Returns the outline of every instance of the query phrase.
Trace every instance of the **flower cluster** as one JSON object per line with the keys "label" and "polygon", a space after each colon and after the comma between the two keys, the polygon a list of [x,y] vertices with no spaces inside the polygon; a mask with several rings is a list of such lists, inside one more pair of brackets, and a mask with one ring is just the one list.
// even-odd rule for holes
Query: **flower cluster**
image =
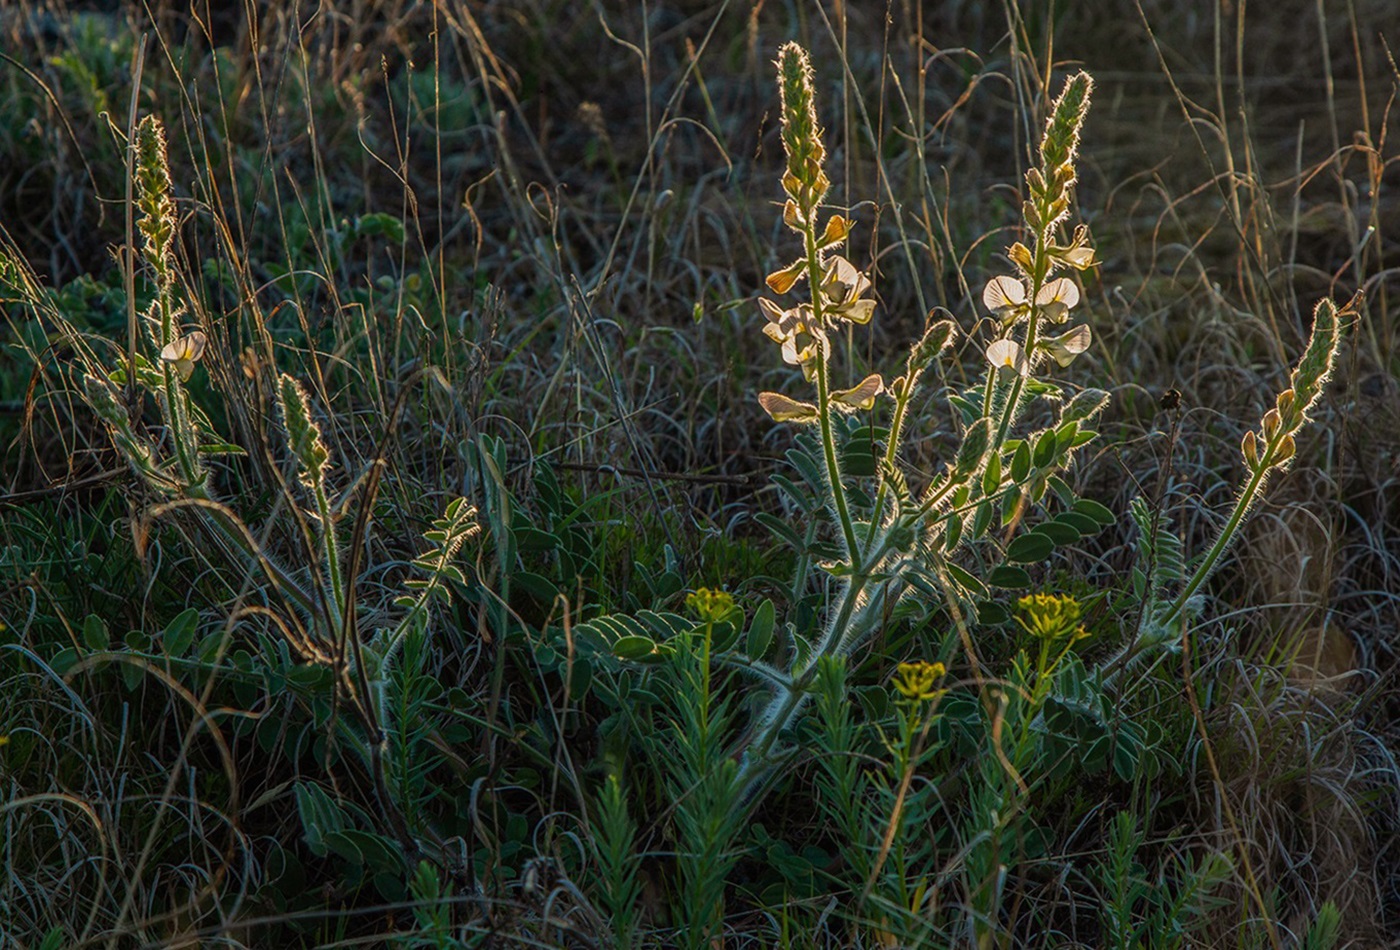
{"label": "flower cluster", "polygon": [[732,595],[725,591],[708,588],[700,588],[686,596],[686,605],[695,613],[702,623],[716,623],[730,618],[737,609]]}
{"label": "flower cluster", "polygon": [[916,661],[902,663],[898,665],[893,685],[901,695],[912,702],[925,702],[934,700],[947,691],[938,687],[946,672],[944,664],[937,662]]}
{"label": "flower cluster", "polygon": [[1018,599],[1020,611],[1017,621],[1029,634],[1047,645],[1063,640],[1072,643],[1089,635],[1079,622],[1082,615],[1081,605],[1073,597],[1047,594],[1035,594]]}

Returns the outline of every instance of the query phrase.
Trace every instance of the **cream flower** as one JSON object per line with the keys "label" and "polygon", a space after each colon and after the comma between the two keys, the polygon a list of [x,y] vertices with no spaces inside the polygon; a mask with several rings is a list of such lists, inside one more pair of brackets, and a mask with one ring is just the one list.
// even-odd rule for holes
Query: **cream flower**
{"label": "cream flower", "polygon": [[875,301],[861,299],[863,294],[871,287],[871,282],[860,270],[843,257],[836,255],[830,259],[822,279],[821,290],[825,300],[825,314],[833,319],[844,319],[857,324],[868,324],[873,314]]}
{"label": "cream flower", "polygon": [[999,276],[991,279],[985,287],[982,298],[984,305],[1005,323],[1013,322],[1025,309],[1026,295],[1024,286],[1020,280],[1007,276]]}
{"label": "cream flower", "polygon": [[1028,375],[1030,367],[1021,346],[1012,339],[1001,339],[992,343],[986,350],[986,356],[989,362],[1001,372],[1005,374],[1013,373],[1022,376]]}
{"label": "cream flower", "polygon": [[1057,323],[1064,323],[1068,318],[1068,311],[1078,304],[1080,298],[1079,291],[1074,282],[1066,278],[1057,278],[1048,282],[1041,288],[1036,297],[1036,306],[1047,319]]}
{"label": "cream flower", "polygon": [[1087,325],[1080,325],[1057,337],[1047,338],[1041,341],[1044,348],[1056,361],[1062,367],[1068,367],[1078,355],[1087,349],[1091,341],[1091,331]]}
{"label": "cream flower", "polygon": [[207,336],[201,331],[194,331],[189,334],[172,341],[163,348],[160,354],[160,359],[173,365],[182,382],[187,382],[193,373],[194,365],[202,356],[207,344]]}

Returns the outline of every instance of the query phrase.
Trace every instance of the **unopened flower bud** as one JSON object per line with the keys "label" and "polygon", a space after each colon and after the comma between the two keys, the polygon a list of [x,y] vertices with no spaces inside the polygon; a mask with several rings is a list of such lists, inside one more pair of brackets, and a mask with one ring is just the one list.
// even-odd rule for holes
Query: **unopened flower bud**
{"label": "unopened flower bud", "polygon": [[1241,447],[1243,456],[1251,471],[1257,470],[1259,461],[1257,447],[1257,439],[1254,431],[1252,430],[1246,432],[1243,438]]}
{"label": "unopened flower bud", "polygon": [[1272,441],[1277,434],[1281,426],[1281,417],[1278,409],[1270,409],[1264,416],[1261,423],[1264,437],[1266,441]]}

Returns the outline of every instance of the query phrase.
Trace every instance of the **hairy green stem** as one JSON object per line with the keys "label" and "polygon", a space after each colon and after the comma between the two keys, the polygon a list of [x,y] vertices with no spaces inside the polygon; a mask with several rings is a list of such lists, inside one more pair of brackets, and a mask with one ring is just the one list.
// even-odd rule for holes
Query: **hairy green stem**
{"label": "hairy green stem", "polygon": [[1242,491],[1229,518],[1212,546],[1167,612],[1159,621],[1162,626],[1168,626],[1179,617],[1189,601],[1206,581],[1241,525],[1270,471],[1273,466],[1279,445],[1287,433],[1281,433],[1269,443],[1252,476]]}
{"label": "hairy green stem", "polygon": [[821,285],[822,273],[815,232],[815,215],[811,214],[805,223],[803,230],[806,253],[808,278],[812,300],[815,337],[819,350],[816,360],[816,378],[818,393],[818,413],[827,477],[853,571],[860,567],[861,555],[842,482],[831,419],[830,390],[828,360],[830,356],[829,341],[826,331]]}

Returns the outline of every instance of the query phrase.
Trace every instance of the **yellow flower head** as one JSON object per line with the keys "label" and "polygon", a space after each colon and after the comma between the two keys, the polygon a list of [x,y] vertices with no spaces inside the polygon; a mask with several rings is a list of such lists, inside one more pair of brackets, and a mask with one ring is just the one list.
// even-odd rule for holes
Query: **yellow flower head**
{"label": "yellow flower head", "polygon": [[726,619],[736,608],[732,595],[724,591],[707,588],[700,588],[686,597],[686,604],[698,617],[704,623],[715,623]]}
{"label": "yellow flower head", "polygon": [[1073,597],[1047,594],[1035,594],[1019,599],[1018,603],[1021,613],[1017,620],[1026,631],[1036,638],[1050,642],[1067,639],[1072,642],[1089,635],[1079,623],[1082,615],[1081,605]]}
{"label": "yellow flower head", "polygon": [[944,664],[936,662],[917,661],[898,664],[894,686],[903,696],[912,701],[932,701],[945,691],[937,687],[946,673]]}

